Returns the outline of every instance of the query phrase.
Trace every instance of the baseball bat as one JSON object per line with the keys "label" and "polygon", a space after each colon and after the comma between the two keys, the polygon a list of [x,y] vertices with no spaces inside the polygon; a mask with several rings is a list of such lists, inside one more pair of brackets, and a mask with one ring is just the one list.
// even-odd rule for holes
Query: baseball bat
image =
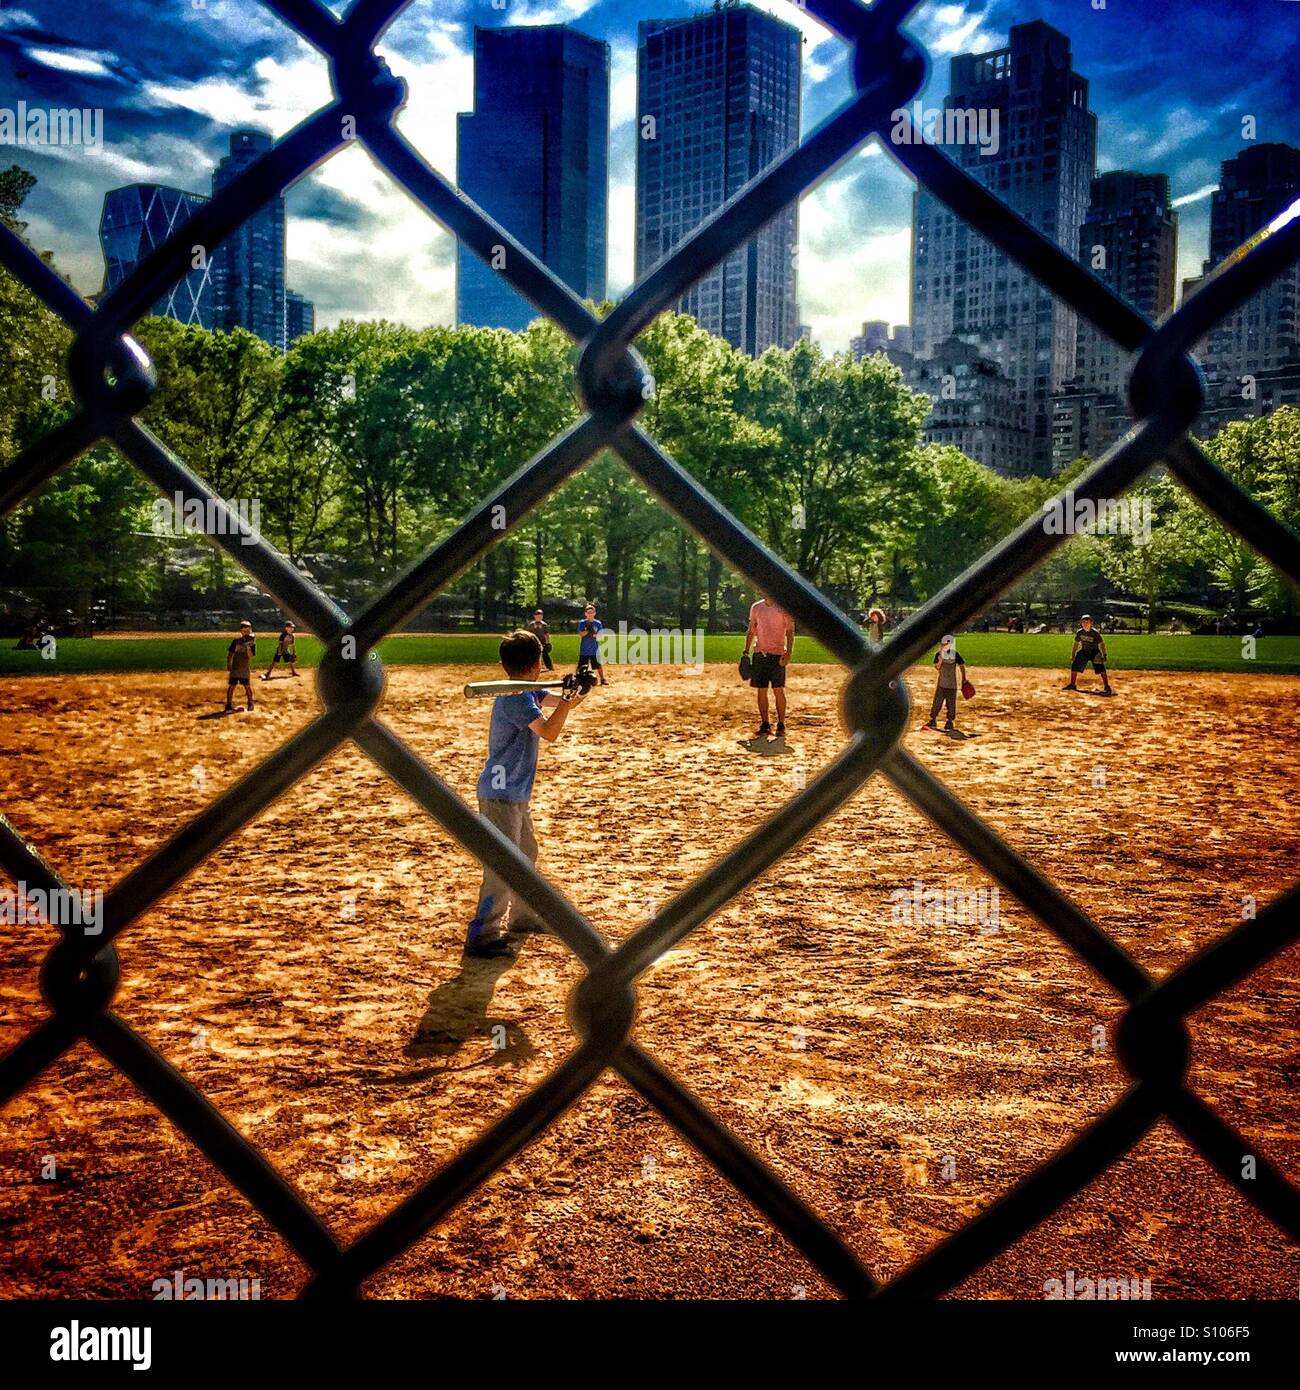
{"label": "baseball bat", "polygon": [[532,690],[543,690],[562,689],[564,684],[563,680],[545,681],[511,680],[496,680],[466,684],[463,693],[466,698],[491,697],[520,693]]}

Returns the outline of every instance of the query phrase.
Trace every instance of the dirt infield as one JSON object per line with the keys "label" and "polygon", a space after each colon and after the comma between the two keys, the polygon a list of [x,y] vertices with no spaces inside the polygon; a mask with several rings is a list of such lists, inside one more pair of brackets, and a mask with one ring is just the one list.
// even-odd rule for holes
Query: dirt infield
{"label": "dirt infield", "polygon": [[[993,886],[878,777],[803,845],[642,978],[636,1036],[830,1222],[879,1278],[889,1278],[995,1199],[1121,1095],[1126,1078],[1094,1030],[1116,1018],[1116,998],[1004,893],[995,924],[894,922],[897,890]],[[479,882],[468,856],[353,749],[337,753],[119,940],[124,975],[114,1008],[191,1077],[350,1242],[535,1085],[572,1049],[563,1003],[581,974],[557,940],[529,936],[516,963],[462,961],[460,948]],[[1114,701],[1062,694],[1058,672],[974,671],[981,692],[960,714],[976,737],[960,743],[920,729],[931,678],[914,672],[911,748],[1153,972],[1165,972],[1300,876],[1300,813],[1294,793],[1300,685],[1293,677],[1119,673]],[[372,1297],[819,1297],[831,1291],[799,1255],[632,1090],[607,1076],[556,1126],[366,1287]],[[802,665],[791,672],[791,756],[756,758],[737,743],[752,730],[752,698],[728,667],[695,676],[664,668],[619,668],[542,758],[535,809],[545,869],[610,940],[619,940],[765,816],[841,747],[837,669]],[[0,1117],[0,1296],[141,1297],[173,1274],[256,1280],[262,1298],[292,1296],[305,1272],[267,1222],[97,1054],[82,1044]],[[305,722],[316,709],[311,679],[257,684],[258,712],[214,720],[220,675],[12,679],[0,689],[0,806],[73,885],[105,888]],[[1051,1279],[1150,1279],[1152,1298],[1296,1297],[1300,1253],[1163,1124],[1091,1187],[956,1291],[958,1296],[1040,1298]],[[1297,1181],[1297,953],[1290,950],[1192,1020],[1195,1089]],[[481,668],[393,669],[381,716],[467,798],[483,761],[489,707],[457,694]],[[54,933],[45,926],[0,926],[0,1044],[7,1048],[44,1015],[36,974]]]}

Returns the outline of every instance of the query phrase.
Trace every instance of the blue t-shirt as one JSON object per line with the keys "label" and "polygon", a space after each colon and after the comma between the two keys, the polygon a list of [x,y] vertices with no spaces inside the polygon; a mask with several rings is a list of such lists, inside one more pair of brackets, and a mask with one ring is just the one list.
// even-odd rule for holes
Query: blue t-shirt
{"label": "blue t-shirt", "polygon": [[543,713],[537,692],[526,691],[514,695],[498,696],[494,701],[490,724],[488,760],[477,782],[477,795],[480,799],[525,802],[530,800],[538,760],[539,736],[528,727]]}
{"label": "blue t-shirt", "polygon": [[603,629],[603,624],[597,619],[588,620],[584,618],[578,622],[578,629],[581,634],[580,647],[580,656],[599,656],[598,636],[587,633],[588,624],[595,629],[595,634],[599,634]]}

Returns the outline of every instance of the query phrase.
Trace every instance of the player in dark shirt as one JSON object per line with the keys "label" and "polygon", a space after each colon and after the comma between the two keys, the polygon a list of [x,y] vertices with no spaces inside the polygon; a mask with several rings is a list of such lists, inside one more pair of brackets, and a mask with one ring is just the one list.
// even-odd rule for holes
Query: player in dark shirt
{"label": "player in dark shirt", "polygon": [[276,664],[282,662],[288,666],[292,677],[299,677],[296,667],[295,623],[286,622],[283,627],[267,670],[261,677],[262,682],[269,680]]}
{"label": "player in dark shirt", "polygon": [[236,685],[242,685],[245,690],[248,710],[255,708],[251,685],[251,667],[256,648],[251,623],[246,621],[241,623],[239,635],[230,642],[227,652],[228,683],[225,710],[233,710],[233,698]]}
{"label": "player in dark shirt", "polygon": [[541,644],[542,652],[542,664],[546,671],[553,671],[552,644],[549,631],[549,625],[545,623],[542,609],[536,609],[533,615],[532,621],[526,630],[532,631]]}
{"label": "player in dark shirt", "polygon": [[1113,695],[1107,674],[1105,641],[1101,633],[1095,628],[1091,615],[1084,614],[1080,621],[1080,626],[1075,634],[1072,648],[1069,680],[1064,690],[1077,691],[1077,676],[1090,664],[1103,681],[1102,695]]}

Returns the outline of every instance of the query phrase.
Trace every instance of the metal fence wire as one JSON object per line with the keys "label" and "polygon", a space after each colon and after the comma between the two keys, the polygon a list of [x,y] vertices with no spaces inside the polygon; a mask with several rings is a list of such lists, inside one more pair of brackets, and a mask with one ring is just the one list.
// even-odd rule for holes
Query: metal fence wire
{"label": "metal fence wire", "polygon": [[[0,514],[7,512],[96,442],[107,438],[162,491],[224,508],[212,490],[133,417],[155,390],[153,365],[128,331],[188,269],[194,244],[213,249],[252,213],[355,138],[436,221],[485,259],[504,245],[507,280],[581,346],[577,377],[586,415],[529,461],[352,621],[268,544],[246,545],[233,512],[221,543],[284,608],[328,645],[317,679],[324,712],[106,893],[101,936],[64,931],[42,966],[42,989],[53,1013],[0,1061],[0,1097],[5,1103],[82,1038],[113,1062],[214,1162],[314,1271],[303,1296],[357,1296],[361,1282],[404,1250],[555,1121],[610,1067],[632,1085],[846,1296],[933,1297],[953,1288],[1086,1186],[1163,1118],[1292,1239],[1300,1241],[1300,1191],[1187,1087],[1188,1016],[1300,936],[1300,887],[1290,890],[1159,982],[899,744],[910,704],[901,675],[947,632],[960,629],[1062,542],[1033,516],[904,622],[887,645],[874,644],[836,607],[768,550],[635,423],[653,382],[630,342],[697,280],[872,137],[915,179],[1136,360],[1130,379],[1131,428],[1072,488],[1079,498],[1114,498],[1160,462],[1207,508],[1294,582],[1300,582],[1298,538],[1215,467],[1187,431],[1201,409],[1204,382],[1188,349],[1300,254],[1300,217],[1281,218],[1157,328],[931,144],[890,141],[891,112],[907,108],[923,88],[927,57],[902,28],[913,0],[798,0],[851,47],[856,96],[689,235],[601,322],[520,244],[424,161],[393,125],[407,92],[373,50],[407,0],[356,0],[341,19],[314,0],[266,0],[266,4],[330,61],[334,100],[283,137],[92,309],[14,234],[0,227],[0,262],[75,330],[68,371],[79,409],[0,471]],[[827,1223],[631,1037],[637,977],[830,815],[878,771],[1123,998],[1115,1048],[1132,1081],[1122,1099],[996,1203],[886,1284],[877,1281]],[[233,834],[349,738],[480,861],[496,870],[588,969],[569,1005],[579,1047],[528,1096],[354,1243],[343,1248],[313,1209],[209,1101],[110,1008],[120,970],[116,938]],[[384,680],[374,646],[501,538],[490,519],[502,507],[510,530],[599,451],[608,449],[723,560],[775,598],[849,670],[842,698],[849,743],[818,778],[613,950],[576,907],[389,730],[376,713]],[[8,823],[0,819],[0,861],[13,876],[51,892],[64,881]]]}

